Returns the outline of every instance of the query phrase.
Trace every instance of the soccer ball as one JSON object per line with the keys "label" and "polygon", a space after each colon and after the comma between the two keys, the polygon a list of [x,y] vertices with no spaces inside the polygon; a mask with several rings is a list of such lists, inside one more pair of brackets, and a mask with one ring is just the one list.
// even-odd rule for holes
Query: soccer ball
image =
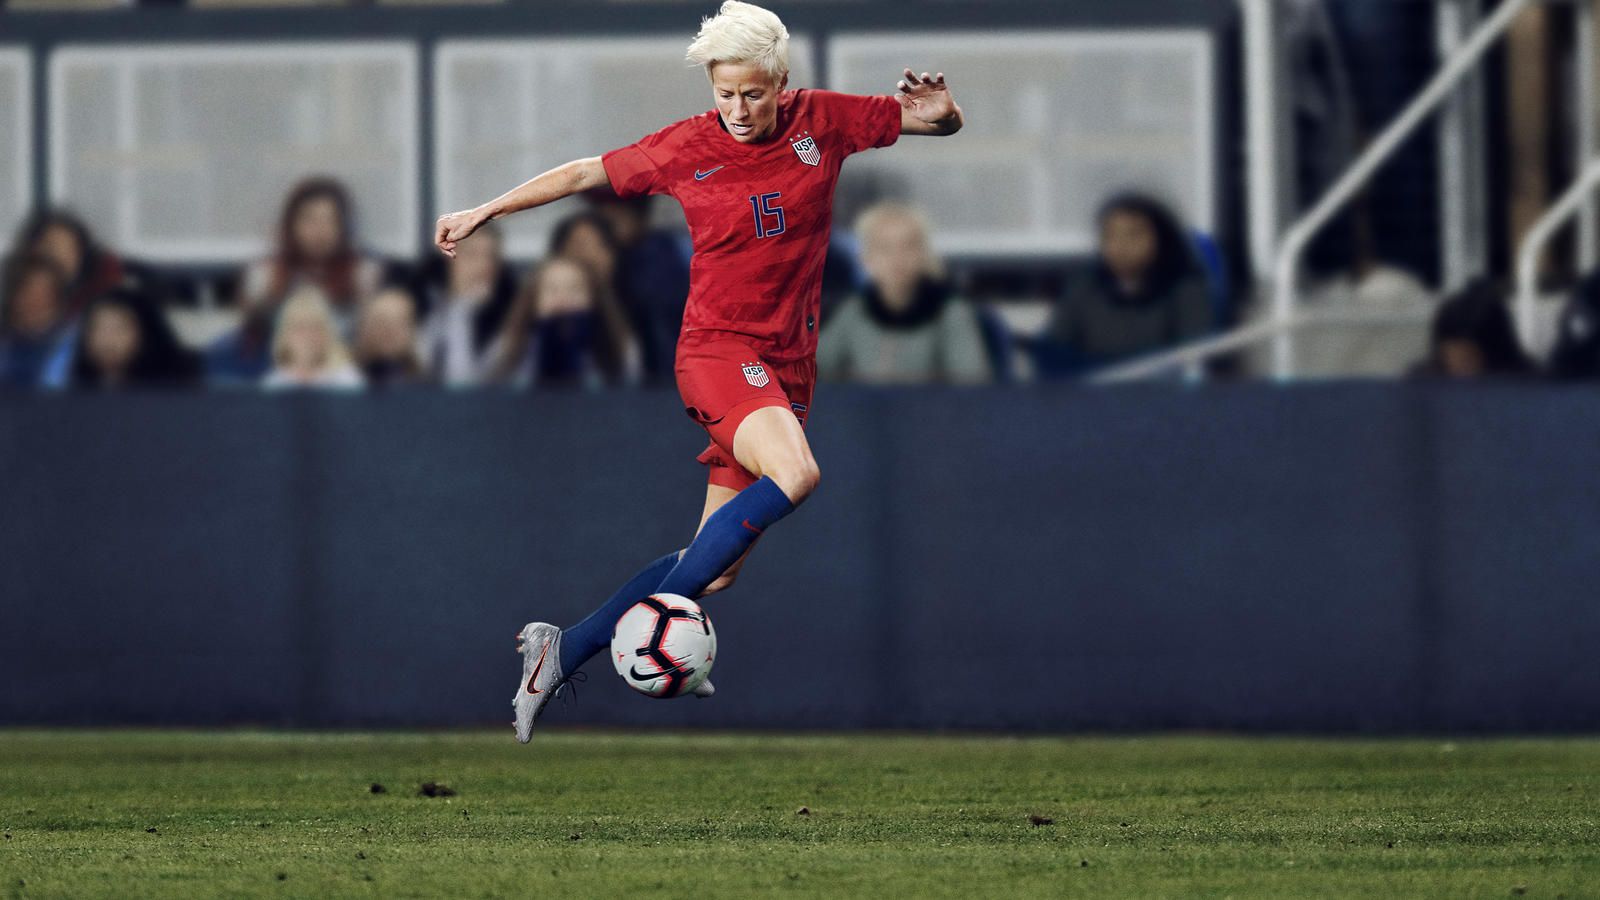
{"label": "soccer ball", "polygon": [[630,687],[650,697],[665,699],[688,693],[706,681],[710,673],[717,648],[715,631],[707,614],[692,600],[675,594],[656,594],[638,602],[620,617],[614,629],[611,644],[612,660],[617,672]]}

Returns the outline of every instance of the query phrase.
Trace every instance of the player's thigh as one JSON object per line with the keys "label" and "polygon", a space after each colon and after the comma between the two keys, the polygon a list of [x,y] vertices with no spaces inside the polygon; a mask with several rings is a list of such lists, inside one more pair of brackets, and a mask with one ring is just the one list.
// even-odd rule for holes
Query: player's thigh
{"label": "player's thigh", "polygon": [[765,406],[753,411],[739,424],[733,440],[733,453],[738,464],[758,477],[771,477],[792,501],[798,503],[811,493],[819,479],[818,468],[803,430],[790,408],[776,406]]}

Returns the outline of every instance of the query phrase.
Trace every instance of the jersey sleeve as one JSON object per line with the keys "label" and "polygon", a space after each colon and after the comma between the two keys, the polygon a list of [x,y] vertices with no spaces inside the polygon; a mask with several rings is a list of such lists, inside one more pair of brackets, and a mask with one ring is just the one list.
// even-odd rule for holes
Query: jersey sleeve
{"label": "jersey sleeve", "polygon": [[834,133],[842,142],[847,155],[869,149],[890,146],[896,142],[901,131],[902,109],[898,100],[891,96],[863,96],[816,90],[813,100],[824,113]]}
{"label": "jersey sleeve", "polygon": [[612,187],[617,195],[624,198],[647,194],[670,193],[670,182],[663,172],[663,166],[672,158],[673,150],[679,142],[681,130],[685,123],[681,122],[668,126],[630,145],[610,151],[602,155],[602,163]]}

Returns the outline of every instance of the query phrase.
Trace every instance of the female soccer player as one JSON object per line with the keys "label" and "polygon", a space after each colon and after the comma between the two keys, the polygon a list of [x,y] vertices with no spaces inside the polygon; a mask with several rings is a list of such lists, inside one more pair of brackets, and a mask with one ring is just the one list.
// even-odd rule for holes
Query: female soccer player
{"label": "female soccer player", "polygon": [[[709,75],[716,109],[666,127],[630,146],[562,165],[475,209],[443,215],[436,225],[436,245],[448,256],[484,222],[607,184],[621,197],[667,193],[683,204],[692,239],[691,286],[675,360],[677,382],[686,410],[710,435],[710,445],[698,458],[710,471],[700,529],[688,548],[665,555],[639,573],[587,619],[566,629],[539,622],[526,624],[518,639],[525,663],[514,701],[518,741],[525,742],[548,700],[583,663],[608,645],[616,620],[636,602],[655,592],[696,598],[728,587],[756,538],[807,498],[818,484],[819,471],[802,429],[811,405],[821,276],[830,231],[833,194],[843,160],[852,153],[893,144],[900,135],[951,135],[962,127],[963,117],[942,76],[905,70],[894,96],[861,97],[816,90],[788,90],[788,33],[776,14],[754,5],[730,0],[703,23],[686,56]],[[708,682],[697,693],[713,692]]]}

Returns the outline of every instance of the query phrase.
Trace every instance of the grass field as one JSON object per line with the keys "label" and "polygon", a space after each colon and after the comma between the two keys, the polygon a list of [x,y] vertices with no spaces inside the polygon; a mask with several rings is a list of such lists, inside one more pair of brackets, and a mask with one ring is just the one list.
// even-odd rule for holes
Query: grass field
{"label": "grass field", "polygon": [[[1382,741],[1210,738],[1035,738],[666,734],[555,731],[522,748],[507,733],[365,734],[0,731],[0,896],[731,897],[1293,896],[1600,897],[1600,740]],[[455,796],[420,796],[426,782],[446,785]]]}

